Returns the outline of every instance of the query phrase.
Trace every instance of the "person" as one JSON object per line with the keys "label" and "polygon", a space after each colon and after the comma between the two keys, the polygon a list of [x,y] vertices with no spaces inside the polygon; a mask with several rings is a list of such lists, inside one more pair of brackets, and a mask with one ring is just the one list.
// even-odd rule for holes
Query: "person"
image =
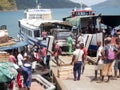
{"label": "person", "polygon": [[37,50],[33,52],[32,51],[33,56],[32,65],[32,71],[34,72],[36,68],[37,62],[39,62],[40,58],[40,56],[38,50]]}
{"label": "person", "polygon": [[67,39],[68,45],[68,54],[72,54],[72,45],[73,41],[72,36],[71,34]]}
{"label": "person", "polygon": [[46,40],[47,34],[48,33],[44,30],[42,33],[43,40]]}
{"label": "person", "polygon": [[[74,62],[73,72],[74,76],[74,81],[79,80],[80,80],[81,70],[82,62],[84,59],[84,53],[82,49],[83,49],[82,42],[79,47],[79,43],[76,47],[76,49],[73,53],[72,61],[71,64]],[[76,75],[77,73],[78,70],[78,76]]]}
{"label": "person", "polygon": [[56,42],[54,47],[54,51],[53,56],[54,54],[54,59],[55,59],[58,66],[59,66],[58,59],[59,61],[59,55],[60,55],[62,51],[59,45],[58,46],[58,42]]}
{"label": "person", "polygon": [[47,66],[47,61],[46,63],[47,57],[47,48],[42,46],[40,48],[40,52],[41,58],[43,62],[43,64],[45,65],[45,69]]}
{"label": "person", "polygon": [[85,60],[87,60],[87,57],[88,53],[86,47],[85,48],[84,43],[81,43],[82,49],[84,53],[84,60],[82,64],[82,68],[81,71],[83,72],[81,72],[83,75],[85,68]]}
{"label": "person", "polygon": [[115,46],[118,50],[118,52],[116,54],[114,67],[114,78],[116,81],[117,77],[117,73],[119,69],[119,76],[118,76],[120,79],[120,39],[118,38],[116,38],[116,42]]}
{"label": "person", "polygon": [[[84,43],[84,42],[83,36],[81,32],[77,40],[78,45],[79,44]],[[86,44],[84,44],[84,45],[85,45]]]}
{"label": "person", "polygon": [[103,47],[101,41],[97,41],[97,47],[98,45],[97,53],[96,58],[97,56],[97,60],[95,68],[95,77],[91,80],[94,81],[92,80],[97,80],[98,78],[97,79],[98,70],[100,70],[100,77],[102,77],[102,73],[103,65],[103,58],[102,60],[103,54]]}
{"label": "person", "polygon": [[22,86],[21,77],[22,72],[21,67],[20,68],[17,64],[13,64],[18,73],[17,76],[17,84],[19,88],[19,90],[22,90]]}
{"label": "person", "polygon": [[9,56],[9,62],[14,63],[16,63],[16,59],[14,55],[13,56],[13,52],[11,52]]}
{"label": "person", "polygon": [[23,62],[21,61],[23,61],[23,57],[20,51],[18,55],[17,54],[18,66],[22,67],[20,66],[23,66]]}
{"label": "person", "polygon": [[117,49],[113,46],[111,44],[111,39],[109,36],[107,39],[106,37],[105,44],[106,44],[104,48],[104,58],[103,56],[104,60],[104,64],[102,72],[102,77],[100,81],[97,82],[103,82],[105,76],[109,77],[108,78],[105,82],[109,82],[110,78],[112,75],[112,65],[115,58],[115,51],[117,51]]}
{"label": "person", "polygon": [[[19,90],[22,90],[22,86],[21,77],[21,70],[19,66],[17,64],[13,63],[14,68],[15,68],[18,73],[16,78],[17,82],[17,83]],[[15,80],[12,80],[9,85],[9,90],[13,90],[15,82],[13,81]]]}
{"label": "person", "polygon": [[23,86],[25,90],[30,90],[32,79],[31,65],[31,64],[26,56],[24,59],[24,64],[22,68],[23,80]]}

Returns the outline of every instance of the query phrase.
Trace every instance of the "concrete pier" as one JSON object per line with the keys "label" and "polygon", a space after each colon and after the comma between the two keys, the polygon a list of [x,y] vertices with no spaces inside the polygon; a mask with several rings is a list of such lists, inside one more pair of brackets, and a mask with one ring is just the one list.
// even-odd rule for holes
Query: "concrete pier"
{"label": "concrete pier", "polygon": [[[110,80],[110,82],[106,83],[107,82],[97,83],[97,81],[91,81],[94,77],[94,68],[95,66],[93,65],[88,65],[87,63],[85,69],[84,74],[81,75],[81,79],[78,81],[74,81],[73,78],[73,74],[69,74],[67,77],[69,78],[59,78],[57,72],[59,67],[54,65],[54,63],[51,68],[52,68],[53,76],[53,80],[57,87],[57,90],[120,90],[120,78],[119,78],[116,80]],[[63,56],[59,58],[63,58],[61,59],[65,61],[64,62],[68,63],[67,64],[71,62],[71,56]],[[107,79],[106,77],[105,79]]]}

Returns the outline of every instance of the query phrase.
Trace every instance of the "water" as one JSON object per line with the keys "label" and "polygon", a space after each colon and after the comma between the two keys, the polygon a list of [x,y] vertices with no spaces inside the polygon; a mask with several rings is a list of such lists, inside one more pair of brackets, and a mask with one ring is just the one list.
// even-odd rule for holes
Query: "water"
{"label": "water", "polygon": [[[7,29],[8,29],[9,36],[16,38],[17,36],[17,34],[19,30],[18,24],[18,20],[22,19],[24,16],[24,10],[20,10],[16,11],[12,11],[4,12],[0,12],[0,25],[7,25]],[[103,7],[105,8],[101,7],[94,7],[93,10],[94,10],[96,14],[103,13],[101,14],[110,15],[108,14],[113,15],[117,15],[115,14],[120,15],[120,7],[107,8]],[[62,9],[52,9],[52,15],[53,19],[63,20],[61,19],[68,16],[69,16],[72,9],[73,8],[66,8]]]}

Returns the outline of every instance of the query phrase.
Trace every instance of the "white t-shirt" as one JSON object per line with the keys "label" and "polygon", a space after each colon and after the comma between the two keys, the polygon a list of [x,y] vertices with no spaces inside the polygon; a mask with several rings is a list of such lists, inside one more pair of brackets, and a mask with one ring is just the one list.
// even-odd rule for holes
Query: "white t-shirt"
{"label": "white t-shirt", "polygon": [[73,52],[73,56],[74,54],[77,60],[78,57],[78,61],[82,61],[82,57],[84,53],[83,50],[79,49],[77,49]]}
{"label": "white t-shirt", "polygon": [[[104,46],[100,46],[97,51],[97,60],[98,60],[99,56],[102,56],[101,51],[102,53],[103,47]],[[103,64],[103,60],[101,58],[98,63],[99,64]]]}
{"label": "white t-shirt", "polygon": [[84,41],[83,36],[79,36],[78,39],[79,44],[84,43]]}
{"label": "white t-shirt", "polygon": [[23,61],[23,56],[20,54],[19,53],[17,57],[18,61],[18,65],[21,66],[23,66],[22,59]]}

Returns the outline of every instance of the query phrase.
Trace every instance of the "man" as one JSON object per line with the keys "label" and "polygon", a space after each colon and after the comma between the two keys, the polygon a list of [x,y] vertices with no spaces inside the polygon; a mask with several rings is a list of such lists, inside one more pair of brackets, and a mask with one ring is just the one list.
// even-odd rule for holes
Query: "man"
{"label": "man", "polygon": [[102,60],[103,54],[103,47],[101,43],[101,41],[97,41],[97,47],[98,45],[97,53],[97,57],[96,55],[97,59],[97,62],[95,68],[95,76],[92,81],[95,80],[99,79],[97,78],[98,70],[100,70],[100,77],[102,77],[102,73],[103,65],[103,58]]}
{"label": "man", "polygon": [[72,46],[73,42],[72,35],[71,35],[67,38],[68,46],[68,54],[72,54]]}
{"label": "man", "polygon": [[[79,80],[80,80],[81,70],[82,63],[84,59],[84,53],[82,49],[83,49],[83,45],[82,47],[83,43],[81,43],[79,47],[79,43],[76,47],[78,48],[73,52],[73,56],[71,64],[74,62],[73,72],[74,76],[74,81]],[[77,73],[78,70],[78,76],[76,75]]]}
{"label": "man", "polygon": [[116,54],[114,67],[114,78],[116,81],[117,77],[117,73],[119,70],[119,75],[118,76],[120,79],[120,39],[118,38],[116,38],[116,42],[115,46],[118,50],[118,52]]}
{"label": "man", "polygon": [[81,47],[82,45],[82,49],[84,53],[84,60],[82,64],[82,73],[81,71],[82,75],[84,73],[85,65],[85,60],[87,60],[87,57],[88,53],[86,47],[85,48],[84,43],[82,43]]}
{"label": "man", "polygon": [[47,67],[47,61],[46,63],[47,57],[47,48],[42,46],[40,48],[40,54],[43,61],[43,63],[45,66],[46,69]]}
{"label": "man", "polygon": [[31,69],[31,65],[27,57],[25,57],[24,60],[24,66],[22,67],[23,79],[23,85],[25,90],[30,90],[31,85],[32,81],[32,74]]}
{"label": "man", "polygon": [[17,56],[18,62],[18,66],[21,66],[19,67],[23,66],[23,62],[21,61],[23,61],[23,57],[20,51],[19,54]]}
{"label": "man", "polygon": [[100,82],[103,82],[105,76],[109,77],[108,78],[106,82],[109,82],[110,78],[112,75],[112,65],[115,58],[115,51],[117,51],[117,49],[113,46],[111,44],[111,38],[109,37],[105,40],[105,44],[106,44],[104,48],[104,64],[102,72],[102,78]]}
{"label": "man", "polygon": [[16,63],[16,59],[14,55],[13,56],[13,52],[11,52],[9,58],[9,62],[14,63]]}
{"label": "man", "polygon": [[82,33],[80,33],[80,34],[77,41],[78,44],[84,43],[84,39]]}
{"label": "man", "polygon": [[59,45],[58,46],[58,42],[56,42],[54,48],[54,53],[53,54],[57,64],[58,67],[59,65],[59,60],[58,62],[59,58],[59,54],[60,55],[62,51],[60,53],[60,49],[61,49]]}

